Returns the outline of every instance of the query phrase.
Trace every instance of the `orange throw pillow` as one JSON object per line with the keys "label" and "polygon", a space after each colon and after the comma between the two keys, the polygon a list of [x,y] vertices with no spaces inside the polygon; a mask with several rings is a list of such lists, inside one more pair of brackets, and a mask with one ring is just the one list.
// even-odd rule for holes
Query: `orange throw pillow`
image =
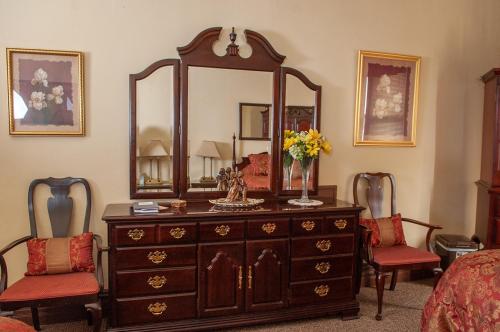
{"label": "orange throw pillow", "polygon": [[265,176],[269,175],[269,171],[270,155],[266,153],[267,154],[249,154],[248,157],[250,161],[254,174],[252,175],[261,176]]}
{"label": "orange throw pillow", "polygon": [[31,276],[75,272],[94,272],[95,268],[92,257],[93,239],[93,233],[89,232],[80,235],[66,238],[51,238],[45,239],[35,238],[27,241],[28,253],[29,257],[28,259],[26,276]]}
{"label": "orange throw pillow", "polygon": [[360,218],[360,224],[372,230],[371,243],[373,247],[388,247],[396,245],[405,245],[406,243],[402,226],[402,221],[401,216],[399,213],[389,217],[374,219],[370,219]]}

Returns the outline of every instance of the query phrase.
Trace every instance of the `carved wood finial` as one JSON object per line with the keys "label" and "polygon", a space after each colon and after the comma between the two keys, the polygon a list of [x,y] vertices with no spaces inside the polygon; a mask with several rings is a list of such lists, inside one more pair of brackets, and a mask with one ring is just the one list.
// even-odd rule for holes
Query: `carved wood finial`
{"label": "carved wood finial", "polygon": [[239,53],[239,45],[238,45],[235,43],[237,35],[235,32],[234,26],[233,28],[232,26],[232,31],[229,36],[230,36],[230,40],[231,42],[226,49],[227,55],[232,56],[237,56]]}

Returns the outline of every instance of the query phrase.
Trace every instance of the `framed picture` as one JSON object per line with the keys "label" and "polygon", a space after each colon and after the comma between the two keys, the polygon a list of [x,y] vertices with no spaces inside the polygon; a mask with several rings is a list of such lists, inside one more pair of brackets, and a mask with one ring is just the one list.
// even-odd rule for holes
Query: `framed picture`
{"label": "framed picture", "polygon": [[7,57],[8,90],[9,110],[9,131],[11,135],[62,135],[81,136],[85,135],[84,88],[83,69],[83,52],[59,51],[7,48]]}
{"label": "framed picture", "polygon": [[421,57],[416,56],[364,51],[359,51],[358,60],[358,72],[357,83],[354,146],[366,145],[373,146],[416,146],[416,131],[418,96],[418,86]]}

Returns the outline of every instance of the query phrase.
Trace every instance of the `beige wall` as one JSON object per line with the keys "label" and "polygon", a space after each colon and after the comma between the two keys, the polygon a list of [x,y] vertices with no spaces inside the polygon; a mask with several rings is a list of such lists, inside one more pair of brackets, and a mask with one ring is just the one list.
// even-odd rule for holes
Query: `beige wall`
{"label": "beige wall", "polygon": [[[29,182],[34,178],[50,176],[79,176],[87,178],[92,185],[94,202],[91,228],[104,236],[107,230],[100,218],[107,203],[128,201],[128,74],[138,72],[157,59],[178,57],[175,47],[187,44],[200,31],[208,27],[217,26],[253,29],[266,36],[278,52],[287,55],[284,65],[300,69],[313,81],[323,86],[322,132],[333,142],[333,155],[321,159],[320,184],[338,184],[339,198],[351,200],[351,184],[354,174],[360,171],[389,171],[396,175],[398,182],[398,208],[404,215],[446,225],[446,232],[463,232],[470,235],[474,230],[475,198],[474,182],[479,176],[482,88],[479,76],[500,62],[499,24],[496,15],[499,11],[500,3],[495,0],[471,1],[464,0],[420,1],[383,0],[331,1],[272,0],[244,1],[217,0],[211,1],[54,0],[50,1],[0,0],[0,49],[15,47],[77,50],[85,52],[87,136],[83,138],[15,137],[8,136],[5,56],[0,56],[0,102],[3,120],[0,124],[1,173],[0,178],[0,245],[28,233],[26,193]],[[352,147],[356,69],[356,54],[359,49],[402,53],[422,56],[417,148]],[[12,282],[20,277],[25,268],[26,255],[24,246],[8,257]],[[408,226],[406,234],[409,244],[422,245],[425,231]]]}

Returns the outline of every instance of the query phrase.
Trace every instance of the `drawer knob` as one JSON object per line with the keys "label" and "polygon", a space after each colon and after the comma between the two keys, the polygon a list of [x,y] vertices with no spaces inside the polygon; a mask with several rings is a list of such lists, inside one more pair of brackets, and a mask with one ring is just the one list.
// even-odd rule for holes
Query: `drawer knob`
{"label": "drawer knob", "polygon": [[328,270],[329,272],[331,266],[329,262],[320,262],[315,265],[315,268],[319,273],[324,274],[328,273]]}
{"label": "drawer knob", "polygon": [[334,225],[340,230],[346,229],[345,228],[347,225],[347,221],[343,219],[339,219],[334,221]]}
{"label": "drawer knob", "polygon": [[321,297],[325,297],[329,292],[330,289],[328,285],[319,285],[314,288],[314,292],[319,296]]}
{"label": "drawer knob", "polygon": [[221,236],[226,236],[230,231],[230,227],[227,225],[220,225],[216,227],[215,230],[216,233]]}
{"label": "drawer knob", "polygon": [[139,241],[145,234],[144,230],[140,229],[132,229],[134,230],[129,230],[128,233],[127,233],[130,238],[135,241]]}
{"label": "drawer knob", "polygon": [[306,220],[301,223],[301,227],[307,231],[311,231],[313,230],[315,226],[315,222],[311,220]]}
{"label": "drawer knob", "polygon": [[147,281],[148,284],[152,287],[156,289],[162,288],[165,284],[166,284],[167,280],[165,276],[155,276],[153,277],[149,277]]}
{"label": "drawer knob", "polygon": [[166,255],[165,251],[155,251],[153,252],[149,252],[147,256],[148,259],[155,264],[159,264],[164,261],[167,257],[167,253]]}
{"label": "drawer knob", "polygon": [[331,247],[331,241],[329,240],[321,240],[316,242],[316,248],[317,248],[323,252],[329,251]]}
{"label": "drawer knob", "polygon": [[169,233],[173,238],[178,239],[182,238],[186,233],[186,232],[185,228],[181,228],[177,227],[178,228],[172,228]]}
{"label": "drawer knob", "polygon": [[152,304],[151,303],[148,307],[148,310],[152,315],[157,316],[161,315],[167,309],[167,305],[163,302],[161,303],[157,302]]}
{"label": "drawer knob", "polygon": [[268,234],[269,234],[273,233],[276,229],[277,225],[274,223],[265,223],[267,224],[263,224],[261,228],[262,228],[262,230]]}

